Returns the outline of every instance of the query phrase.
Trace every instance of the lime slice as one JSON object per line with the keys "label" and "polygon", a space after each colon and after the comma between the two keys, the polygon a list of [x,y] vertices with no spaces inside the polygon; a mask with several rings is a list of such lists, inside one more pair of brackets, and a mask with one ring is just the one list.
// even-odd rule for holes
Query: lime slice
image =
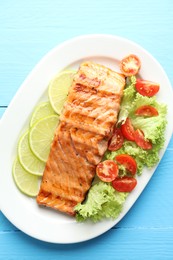
{"label": "lime slice", "polygon": [[58,124],[59,120],[59,116],[57,115],[51,115],[40,120],[34,124],[30,131],[29,136],[29,140],[30,148],[37,158],[44,162],[46,162],[50,151],[50,147],[54,136],[55,130]]}
{"label": "lime slice", "polygon": [[51,102],[43,102],[41,103],[37,106],[36,107],[33,112],[30,122],[30,127],[32,127],[35,122],[36,124],[36,122],[44,117],[55,114],[55,112],[52,107],[50,103]]}
{"label": "lime slice", "polygon": [[50,102],[55,112],[59,114],[60,115],[62,109],[65,101],[67,97],[69,88],[71,86],[75,72],[76,71],[72,71],[68,70],[70,71],[64,71],[60,73],[50,82],[48,92]]}
{"label": "lime slice", "polygon": [[37,195],[39,191],[39,177],[31,174],[26,171],[21,165],[17,157],[13,165],[13,177],[16,184],[16,185],[20,191],[27,195],[32,197],[37,196]]}
{"label": "lime slice", "polygon": [[24,169],[30,173],[35,175],[42,176],[45,167],[45,163],[39,160],[32,152],[29,145],[29,131],[27,131],[27,132],[23,134],[19,141],[18,148],[18,152],[19,160]]}

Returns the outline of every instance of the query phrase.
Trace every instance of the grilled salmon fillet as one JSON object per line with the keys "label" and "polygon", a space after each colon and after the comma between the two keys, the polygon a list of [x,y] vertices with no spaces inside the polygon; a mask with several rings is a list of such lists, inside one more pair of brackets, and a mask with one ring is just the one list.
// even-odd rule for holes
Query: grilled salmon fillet
{"label": "grilled salmon fillet", "polygon": [[104,66],[91,62],[83,62],[75,75],[72,84],[60,118],[60,122],[55,132],[54,139],[52,143],[48,160],[45,167],[39,193],[37,197],[37,203],[60,211],[71,215],[75,215],[74,206],[84,200],[95,176],[96,166],[101,160],[107,148],[109,140],[112,134],[113,128],[116,122],[120,107],[121,98],[125,84],[125,80],[124,76],[109,69]]}

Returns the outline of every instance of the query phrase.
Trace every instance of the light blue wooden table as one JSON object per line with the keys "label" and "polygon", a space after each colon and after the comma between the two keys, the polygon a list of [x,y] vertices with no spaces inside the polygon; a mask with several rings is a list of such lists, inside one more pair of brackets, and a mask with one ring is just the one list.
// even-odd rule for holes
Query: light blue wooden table
{"label": "light blue wooden table", "polygon": [[[16,92],[27,75],[43,55],[47,53],[50,49],[66,40],[78,35],[96,33],[103,33],[121,36],[137,42],[151,53],[161,64],[165,70],[171,82],[173,83],[173,2],[169,0],[151,1],[147,0],[143,1],[137,0],[131,1],[97,0],[53,0],[20,1],[0,0],[0,115],[2,116]],[[11,224],[0,211],[0,259],[106,259],[173,259],[173,138],[155,174],[143,193],[125,218],[109,231],[103,235],[88,242],[70,245],[58,245],[41,242],[26,235]]]}

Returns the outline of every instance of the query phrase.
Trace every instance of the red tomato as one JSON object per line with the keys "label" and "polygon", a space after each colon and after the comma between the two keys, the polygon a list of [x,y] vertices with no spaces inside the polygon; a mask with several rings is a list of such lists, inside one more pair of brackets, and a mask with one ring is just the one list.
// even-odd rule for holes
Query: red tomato
{"label": "red tomato", "polygon": [[118,165],[112,160],[106,160],[98,164],[96,168],[96,172],[98,176],[102,181],[106,182],[110,182],[114,180],[118,175]]}
{"label": "red tomato", "polygon": [[134,175],[135,173],[136,175],[137,168],[137,164],[134,158],[131,156],[127,154],[120,154],[121,155],[117,155],[115,158],[118,163],[124,165],[125,167],[130,173]]}
{"label": "red tomato", "polygon": [[131,54],[127,56],[122,59],[120,63],[120,68],[122,72],[125,76],[129,76],[136,75],[138,72],[141,66],[141,63],[139,59],[136,55],[132,54]]}
{"label": "red tomato", "polygon": [[148,140],[146,140],[142,131],[138,129],[136,130],[134,135],[136,144],[142,148],[143,149],[147,150],[152,149],[152,143]]}
{"label": "red tomato", "polygon": [[115,179],[112,183],[113,188],[118,191],[121,192],[130,192],[134,189],[137,184],[137,180],[135,178],[131,177],[125,177],[121,178],[119,177]]}
{"label": "red tomato", "polygon": [[136,81],[136,85],[135,85],[137,92],[139,92],[141,95],[151,97],[155,95],[159,90],[160,89],[160,85],[157,83],[155,83],[150,81],[138,79]]}
{"label": "red tomato", "polygon": [[156,108],[152,106],[148,105],[146,105],[139,107],[135,112],[135,114],[138,116],[148,116],[146,117],[158,116],[159,114]]}
{"label": "red tomato", "polygon": [[134,141],[134,129],[132,124],[130,118],[127,118],[124,124],[122,125],[121,126],[121,130],[123,135],[127,140]]}
{"label": "red tomato", "polygon": [[120,128],[115,128],[113,134],[113,135],[109,142],[108,146],[108,150],[113,151],[120,149],[122,146],[124,141],[124,137],[123,136]]}

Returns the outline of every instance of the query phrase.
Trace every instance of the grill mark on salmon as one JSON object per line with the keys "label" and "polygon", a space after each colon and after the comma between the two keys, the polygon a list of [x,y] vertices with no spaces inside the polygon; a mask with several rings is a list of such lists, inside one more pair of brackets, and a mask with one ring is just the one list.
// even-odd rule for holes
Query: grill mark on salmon
{"label": "grill mark on salmon", "polygon": [[[60,193],[62,198],[65,200],[78,201],[79,197],[83,197],[83,191],[81,186],[79,184],[79,187],[76,186],[76,182],[79,182],[79,178],[75,178],[75,177],[69,166],[69,163],[65,162],[65,163],[59,159],[61,155],[60,156],[61,151],[59,149],[58,152],[58,156],[56,151],[55,153],[53,148],[51,151],[52,151],[53,155],[51,156],[53,160],[49,166],[48,162],[46,166],[46,171],[49,171],[49,176],[52,180],[51,183],[51,187],[49,187],[49,183],[47,181],[47,176],[45,180],[44,175],[43,177],[43,181],[42,181],[47,188],[47,189],[51,189],[52,199],[54,195],[55,199]],[[61,174],[57,174],[56,177],[54,173],[56,169],[59,173],[63,172],[63,179],[61,179]],[[86,179],[81,177],[80,182],[86,183]],[[42,204],[43,204],[47,203],[47,199],[43,199]],[[58,149],[57,146],[57,142],[56,145],[56,150]],[[69,182],[70,180],[71,184],[69,186]],[[48,195],[49,197],[49,192]]]}
{"label": "grill mark on salmon", "polygon": [[105,145],[107,141],[104,137],[105,136],[97,135],[91,132],[87,132],[81,129],[73,128],[71,128],[70,131],[72,138],[75,142],[75,143],[79,143],[83,145],[86,148],[93,151],[94,154],[102,155],[105,151],[105,149],[102,149],[104,147],[105,148]]}
{"label": "grill mark on salmon", "polygon": [[[119,109],[119,105],[117,103],[116,107],[113,103],[119,101],[114,99],[115,100],[110,99],[108,104],[105,108],[106,102],[99,102],[102,104],[98,104],[97,100],[95,98],[95,100],[88,102],[76,104],[72,103],[67,103],[65,106],[66,111],[70,111],[72,115],[72,113],[79,113],[79,112],[86,116],[95,118],[98,117],[99,113],[103,113],[102,114],[109,112],[106,110],[109,109],[109,111],[115,113],[114,109],[118,110]],[[94,104],[91,103],[95,102],[94,103]],[[108,100],[107,101],[108,103]]]}
{"label": "grill mark on salmon", "polygon": [[74,206],[83,201],[92,183],[95,173],[96,166],[101,160],[107,148],[109,138],[110,138],[116,121],[120,106],[121,99],[125,82],[124,76],[113,71],[101,65],[90,62],[86,62],[80,65],[79,70],[74,77],[72,85],[69,90],[69,93],[62,112],[59,125],[56,129],[54,139],[52,143],[48,160],[45,167],[39,193],[37,197],[37,203],[63,212],[71,215],[75,215]]}
{"label": "grill mark on salmon", "polygon": [[73,126],[75,120],[75,126],[78,128],[80,128],[86,131],[89,129],[91,129],[88,131],[94,132],[96,135],[99,131],[101,135],[109,136],[111,134],[112,126],[115,124],[112,122],[116,122],[117,118],[117,112],[108,111],[107,113],[102,114],[98,117],[97,118],[93,117],[90,117],[82,114],[78,115],[78,113],[72,112],[69,110],[65,112],[63,118],[62,116],[61,120],[66,120],[66,122],[72,126]]}
{"label": "grill mark on salmon", "polygon": [[77,139],[77,142],[72,132],[70,130],[71,135],[72,143],[75,150],[81,157],[86,158],[89,163],[97,165],[96,164],[101,160],[102,156],[100,156],[94,151],[92,151],[96,149],[88,149],[87,145],[84,144],[79,142]]}
{"label": "grill mark on salmon", "polygon": [[[72,183],[70,186],[73,191],[74,188],[78,188],[81,192],[83,190],[79,184],[77,187],[76,182],[78,185],[79,181],[79,177],[81,179],[83,179],[83,183],[88,183],[87,176],[83,175],[83,170],[86,170],[82,168],[83,164],[85,165],[83,161],[81,161],[79,157],[75,152],[73,147],[68,129],[63,128],[62,130],[63,135],[65,133],[64,137],[63,139],[60,135],[61,141],[61,147],[68,158],[68,163],[66,166],[67,169],[72,178]],[[78,171],[78,175],[74,174]],[[70,194],[72,193],[73,195],[73,192],[70,192]],[[86,167],[87,166],[83,167],[86,168]]]}
{"label": "grill mark on salmon", "polygon": [[[95,141],[95,144],[97,144],[97,146],[93,145],[90,138],[92,138],[91,132],[89,139],[85,134],[87,132],[83,131],[80,131],[79,129],[80,135],[79,132],[77,136],[76,132],[77,134],[77,129],[71,128],[70,130],[71,138],[73,142],[73,146],[74,146],[77,153],[81,156],[87,159],[88,162],[92,164],[97,165],[100,161],[102,158],[102,156],[106,149],[105,148],[104,143],[108,142],[106,141],[108,140],[104,140],[102,136],[100,142],[100,146],[99,147],[98,139],[97,137],[97,141]],[[102,143],[104,148],[102,150],[98,148],[102,145]],[[99,137],[101,136],[97,136]],[[82,136],[83,135],[85,136]]]}
{"label": "grill mark on salmon", "polygon": [[[73,145],[70,134],[70,129],[69,125],[65,124],[61,124],[61,129],[59,137],[61,141],[61,148],[64,152],[64,154],[68,155],[68,163],[69,163],[67,167],[71,169],[68,170],[72,173],[70,174],[74,174],[74,172],[78,172],[78,174],[74,176],[74,179],[76,179],[75,183],[81,183],[78,179],[82,180],[83,179],[82,183],[85,183],[85,186],[87,186],[88,182],[92,181],[94,170],[94,169],[93,165],[89,164],[86,160],[85,158],[81,158],[76,152]],[[84,174],[85,170],[87,172],[89,172],[88,176]],[[79,188],[82,186],[78,187]],[[91,175],[90,173],[91,171]]]}

